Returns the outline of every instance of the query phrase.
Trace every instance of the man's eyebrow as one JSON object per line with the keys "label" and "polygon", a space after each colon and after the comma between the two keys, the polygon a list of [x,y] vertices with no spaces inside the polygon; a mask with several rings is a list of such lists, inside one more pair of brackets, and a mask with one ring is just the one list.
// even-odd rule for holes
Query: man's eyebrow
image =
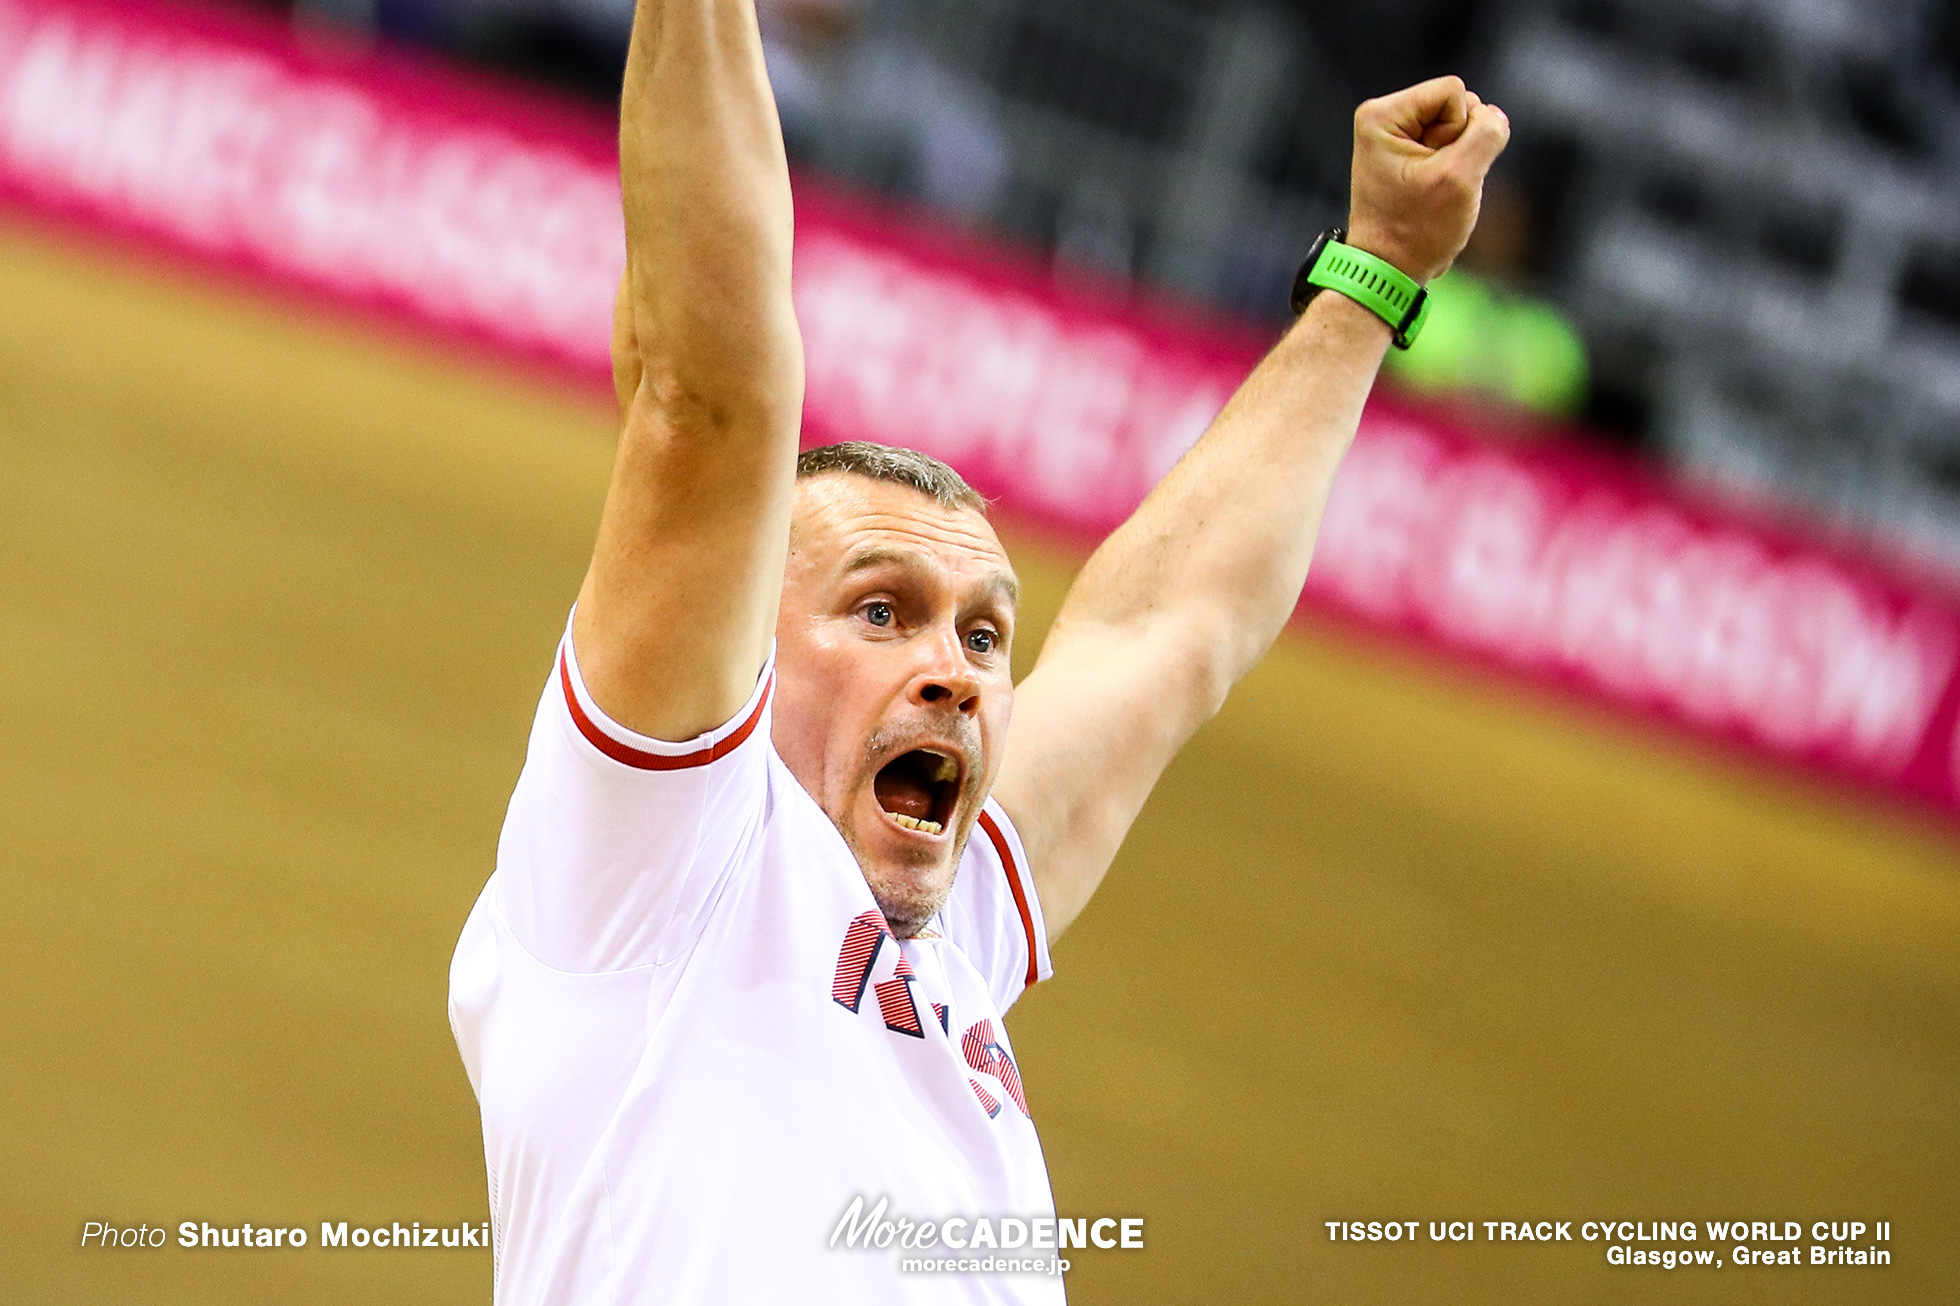
{"label": "man's eyebrow", "polygon": [[909,566],[924,566],[929,562],[927,555],[920,551],[883,545],[871,545],[859,549],[847,558],[842,571],[847,575],[888,565]]}
{"label": "man's eyebrow", "polygon": [[[883,545],[868,545],[848,555],[842,570],[845,576],[886,566],[925,567],[930,565],[930,557],[923,551]],[[1019,592],[1018,578],[1010,571],[994,570],[982,584],[992,598],[1003,599],[1010,606],[1018,606]]]}
{"label": "man's eyebrow", "polygon": [[994,571],[983,584],[997,598],[1004,598],[1007,605],[1011,608],[1018,606],[1019,590],[1018,579],[1012,572],[1002,571]]}

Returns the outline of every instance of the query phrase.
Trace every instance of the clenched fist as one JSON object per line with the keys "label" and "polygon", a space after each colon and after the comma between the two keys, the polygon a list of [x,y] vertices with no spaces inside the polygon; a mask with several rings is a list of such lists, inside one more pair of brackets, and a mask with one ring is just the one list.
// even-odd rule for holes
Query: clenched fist
{"label": "clenched fist", "polygon": [[1484,177],[1510,138],[1508,118],[1495,106],[1484,102],[1457,77],[1447,75],[1362,104],[1355,114],[1348,243],[1384,259],[1421,284],[1447,271],[1476,224]]}

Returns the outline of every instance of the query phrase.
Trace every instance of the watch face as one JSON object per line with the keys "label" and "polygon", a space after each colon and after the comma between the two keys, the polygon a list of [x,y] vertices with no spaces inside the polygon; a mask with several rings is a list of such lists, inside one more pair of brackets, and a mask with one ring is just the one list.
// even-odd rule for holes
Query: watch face
{"label": "watch face", "polygon": [[1345,230],[1338,227],[1321,232],[1316,238],[1294,279],[1290,295],[1290,305],[1296,318],[1304,312],[1308,304],[1321,288],[1310,281],[1309,276],[1329,242],[1340,240]]}
{"label": "watch face", "polygon": [[1303,314],[1313,297],[1321,289],[1308,279],[1314,263],[1314,258],[1310,256],[1297,273],[1292,286],[1290,296],[1290,306],[1296,318]]}

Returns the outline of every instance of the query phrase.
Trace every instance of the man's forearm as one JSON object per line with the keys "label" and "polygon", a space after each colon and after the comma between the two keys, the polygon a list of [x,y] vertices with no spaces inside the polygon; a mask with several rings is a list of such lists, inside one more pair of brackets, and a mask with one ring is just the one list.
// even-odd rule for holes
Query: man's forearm
{"label": "man's forearm", "polygon": [[792,212],[786,161],[751,0],[639,0],[622,93],[620,157],[628,263],[615,315],[613,354],[623,428],[590,570],[581,591],[573,637],[587,685],[603,709],[627,727],[662,739],[687,739],[726,720],[750,693],[773,634],[787,542],[804,374],[790,291]]}
{"label": "man's forearm", "polygon": [[1178,656],[1200,660],[1198,683],[1210,685],[1215,699],[1257,662],[1292,612],[1305,579],[1319,522],[1336,469],[1351,440],[1390,337],[1379,317],[1335,292],[1324,292],[1246,380],[1201,439],[1153,490],[1135,514],[1099,548],[1070,592],[1056,628],[1133,626],[1167,635]]}
{"label": "man's forearm", "polygon": [[[1057,633],[1086,628],[1149,639],[1182,664],[1187,706],[1199,715],[1221,704],[1225,690],[1257,662],[1290,615],[1304,581],[1327,495],[1389,341],[1389,329],[1373,313],[1336,292],[1317,294],[1303,317],[1241,387],[1205,435],[1090,561],[1058,618]],[[1508,139],[1508,120],[1451,76],[1365,103],[1357,110],[1348,240],[1423,284],[1446,270],[1474,227],[1484,175]]]}
{"label": "man's forearm", "polygon": [[639,0],[622,91],[620,153],[629,264],[623,294],[625,344],[665,397],[717,408],[754,402],[766,405],[796,368],[796,338],[789,291],[792,213],[787,167],[751,0]]}
{"label": "man's forearm", "polygon": [[[1017,707],[996,791],[1020,828],[1052,939],[1088,901],[1165,766],[1271,644],[1297,602],[1332,479],[1353,435],[1391,333],[1372,312],[1330,290],[1315,297],[1302,319],[1258,366],[1200,440],[1093,556],[1067,597],[1034,671],[1017,689]],[[1453,78],[1439,78],[1362,105],[1357,114],[1349,240],[1422,283],[1446,270],[1474,224],[1483,176],[1509,135],[1506,119]]]}

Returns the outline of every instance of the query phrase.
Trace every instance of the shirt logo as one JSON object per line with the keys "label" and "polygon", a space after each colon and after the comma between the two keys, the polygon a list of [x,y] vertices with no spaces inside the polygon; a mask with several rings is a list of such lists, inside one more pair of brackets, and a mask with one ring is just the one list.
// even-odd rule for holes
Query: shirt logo
{"label": "shirt logo", "polygon": [[[856,916],[846,929],[833,982],[832,1000],[853,1014],[859,1013],[867,986],[872,990],[887,1031],[924,1040],[928,1023],[922,1019],[912,987],[916,974],[901,950],[891,979],[871,984],[870,975],[888,940],[896,952],[899,944],[881,913],[873,909]],[[1030,1115],[1017,1067],[1007,1049],[998,1041],[992,1020],[983,1019],[970,1026],[960,1039],[960,1050],[968,1067],[991,1078],[1024,1116]],[[977,1078],[969,1077],[969,1085],[990,1118],[999,1116],[1004,1102]],[[936,1025],[950,1038],[950,1011],[939,1003],[931,1003]]]}
{"label": "shirt logo", "polygon": [[[870,974],[884,944],[889,940],[896,950],[897,942],[882,914],[871,909],[854,918],[846,932],[833,985],[833,999],[851,1013],[858,1013]],[[894,978],[872,986],[887,1029],[923,1040],[925,1029],[910,988],[915,976],[908,960],[899,952]]]}

